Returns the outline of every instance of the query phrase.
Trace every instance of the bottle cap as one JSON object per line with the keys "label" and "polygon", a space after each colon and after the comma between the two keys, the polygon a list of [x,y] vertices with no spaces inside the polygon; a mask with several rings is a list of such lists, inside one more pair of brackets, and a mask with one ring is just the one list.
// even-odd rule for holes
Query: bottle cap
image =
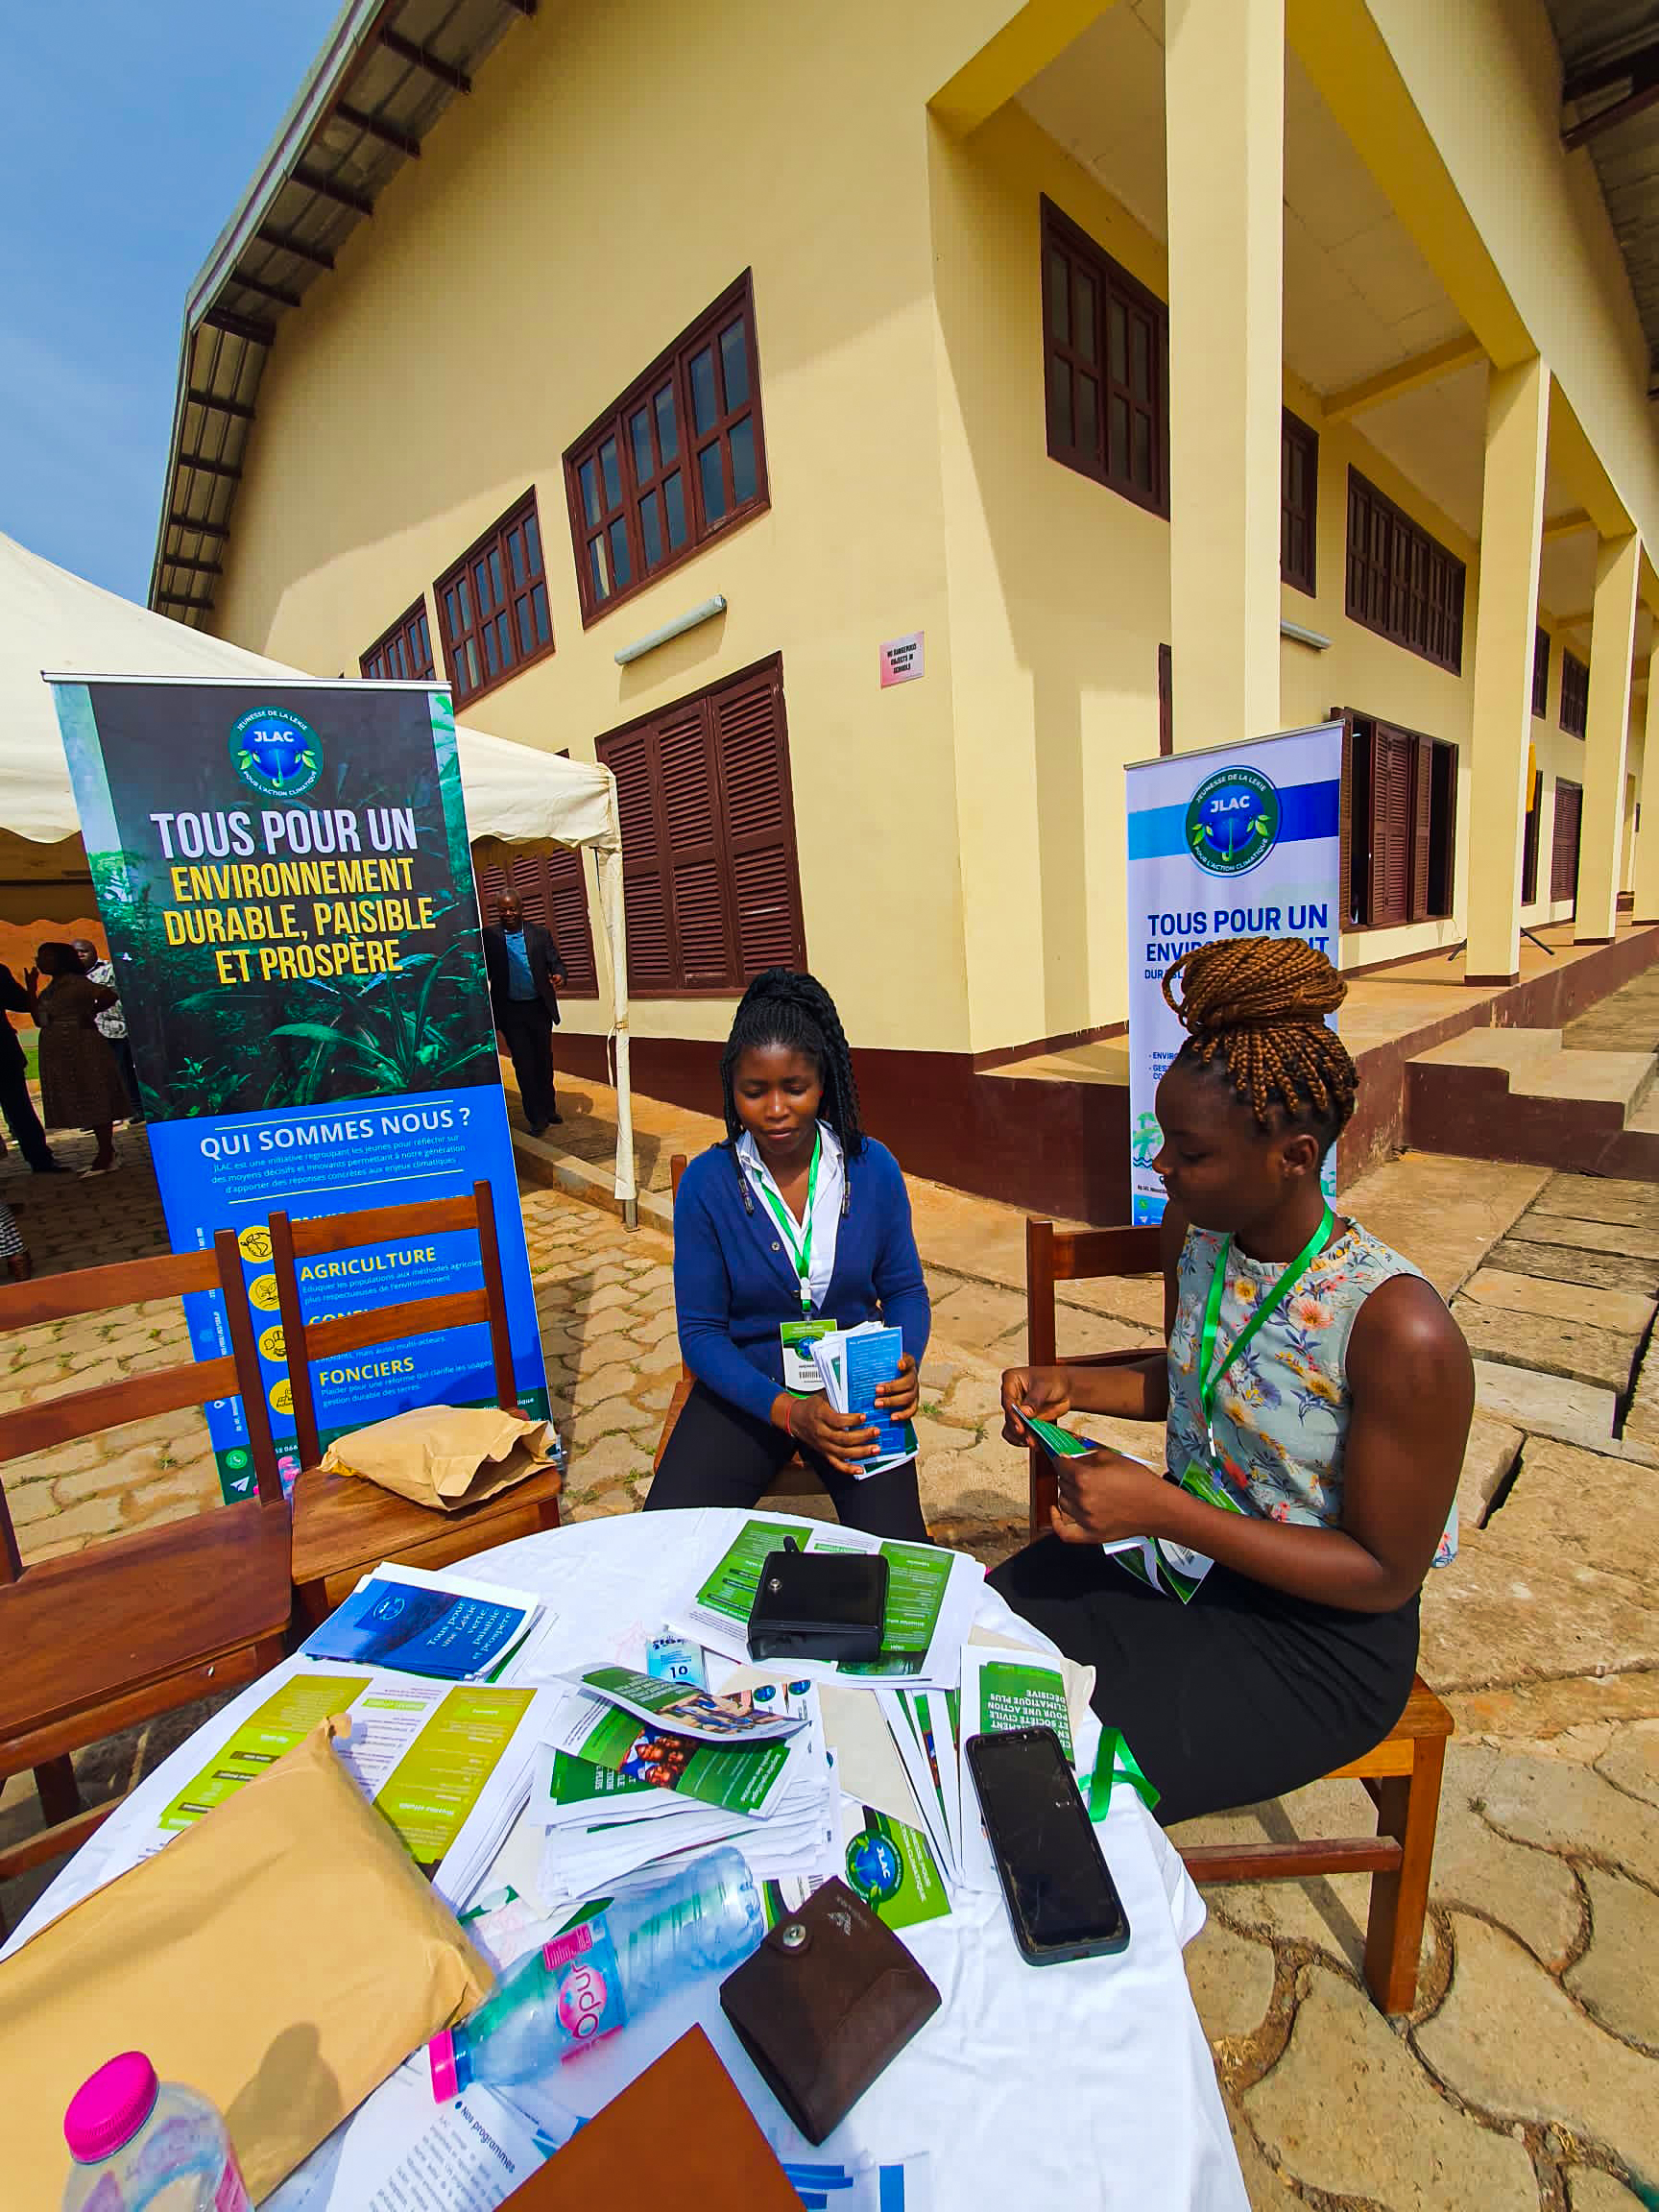
{"label": "bottle cap", "polygon": [[445,2030],[431,2039],[427,2048],[434,2101],[445,2103],[460,2092],[453,2032]]}
{"label": "bottle cap", "polygon": [[148,2119],[156,2104],[159,2084],[155,2068],[144,2053],[130,2052],[110,2059],[85,2081],[71,2100],[63,2121],[64,2138],[76,2162],[87,2165],[105,2159],[132,2140]]}

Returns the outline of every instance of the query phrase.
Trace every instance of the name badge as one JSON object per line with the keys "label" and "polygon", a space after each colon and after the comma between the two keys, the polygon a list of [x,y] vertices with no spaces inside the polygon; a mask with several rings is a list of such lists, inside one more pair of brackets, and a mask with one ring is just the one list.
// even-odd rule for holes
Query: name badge
{"label": "name badge", "polygon": [[781,1324],[783,1385],[791,1393],[804,1395],[821,1392],[825,1385],[811,1358],[809,1347],[813,1340],[836,1332],[840,1325],[832,1318],[816,1317]]}

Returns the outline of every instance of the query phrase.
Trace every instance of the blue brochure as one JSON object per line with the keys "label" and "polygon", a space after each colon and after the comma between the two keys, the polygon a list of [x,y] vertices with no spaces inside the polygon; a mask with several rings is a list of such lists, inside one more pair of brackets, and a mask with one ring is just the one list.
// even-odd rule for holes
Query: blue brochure
{"label": "blue brochure", "polygon": [[486,1675],[520,1639],[534,1616],[526,1606],[436,1584],[425,1586],[377,1575],[354,1592],[304,1643],[301,1649],[309,1658],[377,1666],[445,1680],[470,1681]]}

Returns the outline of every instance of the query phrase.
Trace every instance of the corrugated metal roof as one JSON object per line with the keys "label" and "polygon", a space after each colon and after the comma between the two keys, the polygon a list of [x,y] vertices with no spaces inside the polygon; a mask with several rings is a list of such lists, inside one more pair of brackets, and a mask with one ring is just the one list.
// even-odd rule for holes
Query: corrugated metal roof
{"label": "corrugated metal roof", "polygon": [[196,626],[213,603],[264,363],[284,317],[298,308],[351,229],[372,215],[375,198],[403,162],[419,157],[421,142],[447,106],[469,91],[472,75],[514,23],[536,12],[538,0],[349,0],[245,197],[195,281],[187,301],[167,482],[149,592],[150,607]]}
{"label": "corrugated metal roof", "polygon": [[1595,165],[1609,216],[1624,260],[1648,347],[1650,397],[1659,365],[1659,7],[1654,0],[1545,0],[1563,62],[1564,128],[1592,127],[1584,142]]}

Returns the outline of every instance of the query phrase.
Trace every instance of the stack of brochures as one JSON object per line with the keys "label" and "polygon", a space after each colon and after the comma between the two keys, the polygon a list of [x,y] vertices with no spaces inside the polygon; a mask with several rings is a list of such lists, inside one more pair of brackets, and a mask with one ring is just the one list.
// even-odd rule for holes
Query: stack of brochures
{"label": "stack of brochures", "polygon": [[912,1425],[896,1423],[875,1400],[878,1387],[896,1379],[903,1354],[902,1335],[898,1329],[871,1321],[847,1331],[830,1331],[812,1337],[807,1350],[833,1410],[859,1415],[877,1432],[878,1455],[858,1463],[857,1474],[863,1479],[903,1463],[917,1455],[917,1441]]}
{"label": "stack of brochures", "polygon": [[459,1682],[496,1679],[525,1645],[543,1613],[538,1597],[468,1581],[456,1575],[384,1563],[360,1581],[353,1592],[301,1647],[309,1658],[387,1667],[402,1672]]}
{"label": "stack of brochures", "polygon": [[680,1681],[665,1681],[616,1667],[594,1667],[542,1693],[556,1701],[541,1719],[529,1815],[546,1831],[538,1888],[548,1912],[587,1899],[659,1860],[730,1841],[742,1851],[759,1884],[831,1871],[839,1818],[815,1686],[738,1669],[716,1696]]}

